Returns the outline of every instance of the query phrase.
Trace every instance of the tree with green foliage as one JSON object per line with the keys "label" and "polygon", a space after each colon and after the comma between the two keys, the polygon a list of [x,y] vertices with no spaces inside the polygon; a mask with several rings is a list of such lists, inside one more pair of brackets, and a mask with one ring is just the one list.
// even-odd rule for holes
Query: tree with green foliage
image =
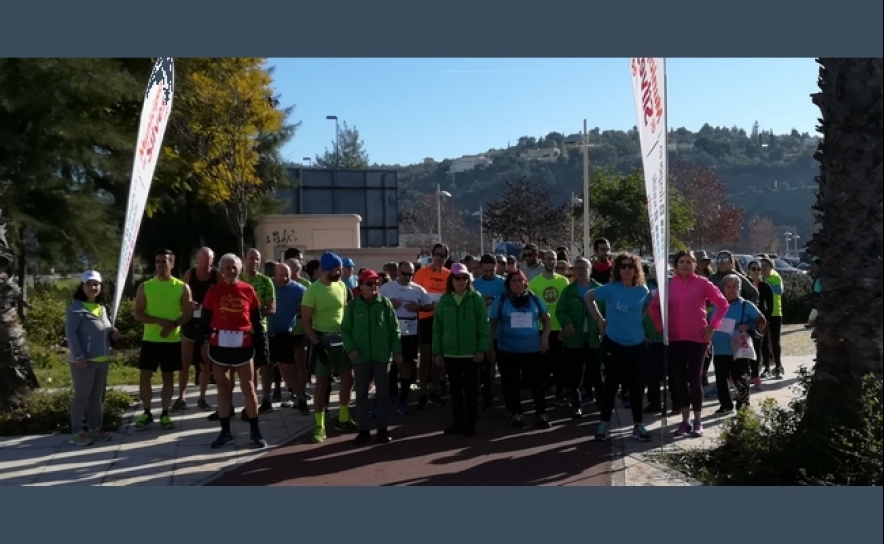
{"label": "tree with green foliage", "polygon": [[249,219],[250,203],[270,191],[287,177],[278,149],[293,136],[296,126],[286,124],[292,108],[280,109],[278,99],[273,93],[271,72],[263,66],[265,59],[255,58],[216,59],[206,71],[196,71],[190,74],[192,81],[188,105],[193,108],[187,112],[192,132],[202,143],[202,152],[192,166],[199,181],[200,193],[210,204],[222,204],[238,230],[240,255],[245,253],[244,230]]}
{"label": "tree with green foliage", "polygon": [[[638,248],[644,253],[651,253],[652,243],[649,222],[646,191],[643,173],[637,169],[625,176],[609,168],[595,168],[590,181],[590,213],[593,218],[593,229],[608,238],[615,248]],[[669,209],[670,243],[674,247],[685,247],[684,238],[691,229],[695,220],[692,207],[684,197],[673,188],[670,188]],[[582,209],[578,209],[577,215],[582,217]]]}
{"label": "tree with green foliage", "polygon": [[337,169],[364,169],[369,167],[369,157],[356,127],[350,128],[346,122],[342,122],[342,126],[338,129],[337,140],[332,143],[332,150],[326,149],[324,154],[316,156],[313,162],[318,168]]}
{"label": "tree with green foliage", "polygon": [[[116,62],[110,59],[0,59],[0,178],[0,182],[8,184],[0,203],[9,227],[10,241],[17,256],[17,275],[22,289],[30,260],[40,257],[57,264],[77,262],[85,253],[94,261],[115,252],[118,244],[106,203],[88,173],[105,167],[106,149],[123,143],[127,127],[120,123],[115,106],[136,91],[134,79]],[[143,94],[144,82],[140,85]]]}

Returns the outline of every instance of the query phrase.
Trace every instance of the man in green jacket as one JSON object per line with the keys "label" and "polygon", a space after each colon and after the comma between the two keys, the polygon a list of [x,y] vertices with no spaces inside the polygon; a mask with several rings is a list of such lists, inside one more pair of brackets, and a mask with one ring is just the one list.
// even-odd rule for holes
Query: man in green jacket
{"label": "man in green jacket", "polygon": [[374,380],[378,402],[376,411],[377,425],[376,439],[382,443],[392,441],[387,428],[389,389],[389,367],[392,359],[397,365],[402,363],[400,333],[396,312],[390,299],[378,294],[380,278],[374,270],[366,269],[358,275],[359,295],[345,305],[341,329],[343,347],[353,365],[355,380],[357,419],[359,431],[353,443],[359,445],[371,441],[370,424],[372,403],[369,398],[370,383]]}
{"label": "man in green jacket", "polygon": [[[563,344],[563,359],[567,374],[567,386],[569,390],[573,418],[577,419],[583,417],[581,387],[591,396],[594,389],[597,401],[602,400],[602,381],[596,353],[600,343],[600,336],[597,324],[589,313],[585,300],[586,293],[602,285],[590,278],[590,262],[582,257],[575,260],[574,273],[576,279],[563,290],[556,308],[556,317],[562,329],[560,334]],[[601,305],[599,310],[604,314],[604,309]]]}

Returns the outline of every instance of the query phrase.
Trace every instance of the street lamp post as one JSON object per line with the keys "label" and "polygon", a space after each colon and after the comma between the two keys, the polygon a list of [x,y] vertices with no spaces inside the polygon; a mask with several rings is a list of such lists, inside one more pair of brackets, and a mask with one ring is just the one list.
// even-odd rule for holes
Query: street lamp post
{"label": "street lamp post", "polygon": [[471,215],[479,217],[480,235],[480,256],[484,254],[484,236],[483,213],[483,206],[480,205],[479,210]]}
{"label": "street lamp post", "polygon": [[437,243],[442,243],[441,224],[442,224],[441,215],[441,201],[442,197],[452,197],[451,193],[441,190],[441,184],[437,184],[436,198],[437,200],[437,233],[438,239]]}
{"label": "street lamp post", "polygon": [[587,127],[587,121],[585,118],[583,124],[583,193],[583,248],[584,258],[589,258],[590,254],[590,242],[589,189],[589,164],[588,153],[589,137]]}
{"label": "street lamp post", "polygon": [[302,160],[309,163],[309,164],[312,168],[312,158],[310,157],[303,157],[303,159]]}
{"label": "street lamp post", "polygon": [[326,118],[328,120],[334,120],[335,124],[335,169],[340,169],[340,157],[339,132],[338,117],[335,115],[327,115]]}
{"label": "street lamp post", "polygon": [[575,208],[583,203],[583,200],[577,197],[573,191],[571,194],[569,212],[570,210],[570,245],[569,249],[571,252],[575,252],[575,241],[574,243],[575,235],[575,221],[574,216]]}

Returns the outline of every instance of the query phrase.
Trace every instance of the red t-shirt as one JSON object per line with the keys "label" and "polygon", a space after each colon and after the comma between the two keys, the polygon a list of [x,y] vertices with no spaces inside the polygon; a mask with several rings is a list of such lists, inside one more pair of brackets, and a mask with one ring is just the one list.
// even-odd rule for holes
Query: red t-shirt
{"label": "red t-shirt", "polygon": [[241,347],[248,347],[252,346],[250,331],[252,331],[251,314],[254,309],[261,306],[254,288],[249,284],[242,281],[238,281],[232,285],[222,282],[212,286],[208,291],[202,304],[203,308],[212,312],[210,326],[213,331],[208,342],[212,346],[237,347],[228,341],[219,341],[220,335],[236,338],[240,336],[242,343]]}

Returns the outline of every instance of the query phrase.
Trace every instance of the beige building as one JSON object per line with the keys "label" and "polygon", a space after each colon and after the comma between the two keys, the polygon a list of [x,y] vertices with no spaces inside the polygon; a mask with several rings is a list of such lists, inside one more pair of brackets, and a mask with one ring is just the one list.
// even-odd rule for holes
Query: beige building
{"label": "beige building", "polygon": [[360,235],[361,216],[355,214],[299,214],[295,215],[271,215],[262,217],[256,221],[254,231],[257,247],[265,259],[279,261],[288,248],[299,248],[304,254],[306,260],[318,259],[324,251],[333,251],[343,258],[352,258],[358,268],[364,267],[380,270],[384,263],[392,261],[417,261],[419,249],[401,247],[381,248],[361,248]]}

